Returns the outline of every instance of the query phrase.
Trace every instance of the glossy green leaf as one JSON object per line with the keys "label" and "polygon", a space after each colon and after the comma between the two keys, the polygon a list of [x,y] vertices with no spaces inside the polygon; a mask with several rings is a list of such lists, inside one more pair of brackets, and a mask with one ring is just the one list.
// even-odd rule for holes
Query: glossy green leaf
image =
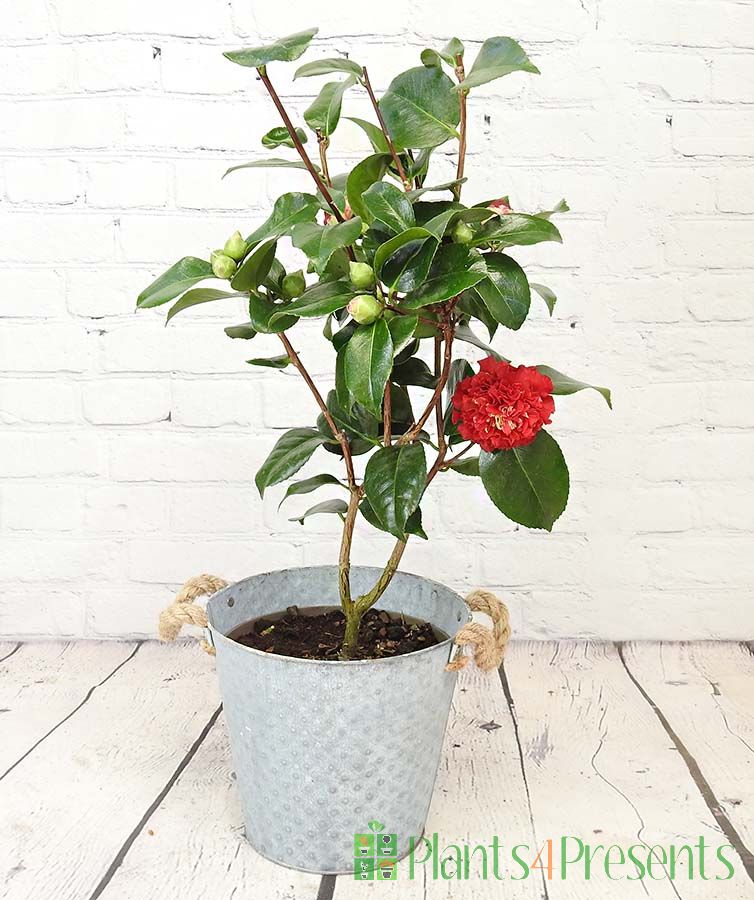
{"label": "glossy green leaf", "polygon": [[270,217],[250,235],[246,238],[247,244],[255,244],[264,240],[278,238],[289,233],[295,224],[307,221],[314,221],[320,209],[319,203],[316,197],[308,193],[292,192],[281,196],[276,200]]}
{"label": "glossy green leaf", "polygon": [[475,290],[495,320],[506,327],[516,330],[524,323],[530,307],[530,290],[528,280],[521,266],[510,257],[501,253],[491,252],[484,255],[488,276],[477,284]]}
{"label": "glossy green leaf", "polygon": [[535,214],[538,218],[548,219],[553,215],[564,213],[570,211],[570,207],[563,197],[551,210],[541,211]]}
{"label": "glossy green leaf", "polygon": [[454,471],[465,476],[476,477],[480,477],[480,462],[479,457],[465,457],[450,464],[449,468]]}
{"label": "glossy green leaf", "polygon": [[[378,436],[378,418],[374,416],[360,404],[350,401],[351,406],[341,404],[335,391],[329,391],[326,404],[336,427],[343,431],[348,439],[352,455],[357,455],[365,453],[382,444]],[[319,431],[326,439],[325,449],[342,456],[342,450],[324,416],[321,413],[317,420],[317,427]]]}
{"label": "glossy green leaf", "polygon": [[467,90],[479,86],[516,71],[523,71],[539,75],[539,70],[530,60],[519,44],[514,40],[508,37],[491,37],[484,42],[470,70],[458,88]]}
{"label": "glossy green leaf", "polygon": [[412,357],[405,362],[394,367],[390,378],[397,384],[407,386],[414,386],[431,389],[434,389],[437,383],[437,378],[432,372],[424,361],[416,357]]}
{"label": "glossy green leaf", "polygon": [[291,484],[288,488],[278,507],[278,510],[286,500],[292,496],[307,494],[325,485],[334,485],[345,488],[347,487],[339,479],[332,475],[328,474],[320,474]]}
{"label": "glossy green leaf", "polygon": [[534,290],[544,301],[549,311],[550,316],[552,316],[557,299],[555,293],[548,287],[541,284],[530,282],[530,288]]}
{"label": "glossy green leaf", "polygon": [[382,403],[384,391],[393,363],[393,346],[389,328],[382,317],[371,325],[358,327],[346,346],[344,363],[346,384],[352,396],[378,419],[381,415]]}
{"label": "glossy green leaf", "polygon": [[274,239],[260,245],[247,255],[232,278],[230,284],[236,291],[256,291],[268,276],[274,259],[277,245]]}
{"label": "glossy green leaf", "polygon": [[441,302],[455,296],[479,283],[487,274],[485,260],[478,254],[469,252],[466,246],[458,244],[446,244],[439,248],[430,268],[427,278],[421,286],[407,294],[401,303],[402,308],[416,309],[427,305]]}
{"label": "glossy green leaf", "polygon": [[204,260],[194,257],[184,257],[162,274],[138,295],[137,302],[137,308],[150,308],[158,306],[174,299],[200,281],[214,277],[211,264]]}
{"label": "glossy green leaf", "polygon": [[294,80],[301,77],[308,77],[334,73],[337,72],[345,72],[360,77],[363,73],[362,67],[358,63],[346,58],[329,58],[321,60],[316,60],[305,64],[298,68],[294,75]]}
{"label": "glossy green leaf", "polygon": [[316,504],[308,509],[300,516],[289,518],[291,522],[299,522],[302,526],[306,519],[314,515],[323,514],[336,514],[343,517],[348,510],[348,504],[341,499],[330,499]]}
{"label": "glossy green leaf", "polygon": [[389,153],[389,148],[385,136],[380,128],[372,122],[355,117],[344,117],[355,124],[365,132],[375,152],[380,154]]}
{"label": "glossy green leaf", "polygon": [[380,245],[375,253],[374,266],[377,275],[388,287],[390,291],[410,291],[422,283],[426,277],[438,245],[436,238],[424,228],[415,227],[409,229]]}
{"label": "glossy green leaf", "polygon": [[348,176],[346,184],[346,192],[349,204],[354,214],[359,216],[368,222],[368,212],[362,200],[362,196],[372,184],[381,180],[387,170],[391,156],[385,153],[377,153],[366,158],[356,165]]}
{"label": "glossy green leaf", "polygon": [[249,340],[254,338],[258,334],[251,323],[244,323],[238,325],[225,327],[224,331],[227,336],[233,339],[242,339]]}
{"label": "glossy green leaf", "polygon": [[436,185],[426,186],[409,191],[407,195],[412,201],[417,199],[427,193],[448,191],[459,185],[465,184],[467,178],[462,178]]}
{"label": "glossy green leaf", "polygon": [[286,354],[268,358],[256,358],[247,360],[247,363],[251,365],[276,369],[283,369],[291,364],[290,357]]}
{"label": "glossy green leaf", "polygon": [[424,447],[420,442],[381,448],[370,457],[365,470],[364,482],[365,496],[377,517],[386,529],[395,536],[400,538],[404,535],[407,521],[418,506],[424,490],[427,472]]}
{"label": "glossy green leaf", "polygon": [[396,315],[388,320],[388,325],[393,345],[393,352],[396,357],[412,342],[414,332],[418,323],[418,317],[413,315]]}
{"label": "glossy green leaf", "polygon": [[321,274],[324,270],[333,254],[337,249],[353,245],[361,233],[362,224],[361,219],[357,216],[343,222],[336,222],[323,226],[313,222],[306,222],[295,225],[291,233],[293,245],[304,252],[314,265],[316,271]]}
{"label": "glossy green leaf", "polygon": [[546,365],[536,365],[539,372],[549,377],[553,383],[553,388],[552,393],[556,395],[569,395],[585,389],[591,389],[596,391],[603,396],[609,408],[612,409],[611,391],[607,388],[594,385],[574,379]]}
{"label": "glossy green leaf", "polygon": [[[273,128],[264,135],[261,140],[262,145],[268,149],[275,149],[280,146],[294,148],[295,144],[286,126],[278,126]],[[302,144],[307,142],[308,138],[306,132],[301,128],[296,128],[295,131],[298,138]]]}
{"label": "glossy green leaf", "polygon": [[314,452],[326,439],[315,428],[294,428],[282,435],[256,475],[255,483],[262,497],[266,488],[284,481],[300,469],[308,460]]}
{"label": "glossy green leaf", "polygon": [[328,282],[320,282],[308,289],[297,299],[285,305],[281,312],[274,315],[271,321],[276,322],[280,316],[289,316],[293,315],[306,318],[315,318],[327,315],[345,307],[355,294],[354,290],[348,281],[330,281]]}
{"label": "glossy green leaf", "polygon": [[455,69],[457,63],[456,56],[463,57],[464,51],[464,46],[460,40],[454,37],[439,51],[428,49],[422,51],[421,56],[422,63],[427,66],[432,65],[440,65],[442,61],[452,68]]}
{"label": "glossy green leaf", "polygon": [[172,306],[168,312],[166,320],[166,324],[176,315],[182,311],[193,306],[216,300],[242,296],[243,295],[235,293],[209,288],[197,288],[187,292]]}
{"label": "glossy green leaf", "polygon": [[286,314],[286,304],[275,304],[266,297],[259,294],[251,293],[249,301],[250,324],[259,333],[280,333],[295,325],[298,320],[295,315]]}
{"label": "glossy green leaf", "polygon": [[459,136],[456,130],[460,117],[460,109],[458,98],[453,89],[453,82],[440,68],[420,66],[406,71],[393,79],[379,104],[389,132],[396,146],[400,149],[414,148],[418,149],[435,147]]}
{"label": "glossy green leaf", "polygon": [[309,127],[325,136],[331,135],[335,130],[340,118],[343,96],[346,90],[356,83],[356,78],[352,76],[341,82],[331,82],[324,85],[317,97],[304,113],[304,118]]}
{"label": "glossy green leaf", "polygon": [[492,501],[504,515],[513,521],[530,528],[541,528],[551,532],[554,523],[566,507],[569,493],[569,474],[563,455],[557,442],[545,431],[541,430],[531,444],[509,450],[503,450],[492,453],[482,452],[480,456],[480,472],[483,484]]}
{"label": "glossy green leaf", "polygon": [[404,232],[415,225],[415,219],[412,205],[406,194],[395,186],[389,183],[380,181],[371,185],[362,196],[362,202],[367,211],[369,223],[376,220],[381,223],[394,233]]}
{"label": "glossy green leaf", "polygon": [[497,249],[518,245],[531,245],[546,241],[553,241],[562,243],[562,238],[557,228],[549,221],[540,217],[518,213],[513,213],[494,217],[481,227],[474,242],[476,245],[489,243],[494,244]]}
{"label": "glossy green leaf", "polygon": [[[422,525],[421,509],[418,506],[409,517],[404,527],[405,535],[414,535],[419,537],[424,540],[428,539]],[[387,529],[379,519],[366,498],[364,498],[361,503],[359,508],[361,513],[367,522],[375,528],[381,531],[387,531]]]}
{"label": "glossy green leaf", "polygon": [[[307,170],[306,164],[299,160],[291,160],[279,158],[271,158],[263,160],[257,160],[233,166],[226,170],[222,177],[223,179],[229,174],[238,170],[254,168],[289,168]],[[319,167],[315,165],[314,168],[319,172]]]}
{"label": "glossy green leaf", "polygon": [[257,47],[225,52],[223,55],[232,62],[247,67],[259,68],[273,61],[292,61],[300,57],[307,49],[318,29],[312,28],[283,37],[270,44]]}

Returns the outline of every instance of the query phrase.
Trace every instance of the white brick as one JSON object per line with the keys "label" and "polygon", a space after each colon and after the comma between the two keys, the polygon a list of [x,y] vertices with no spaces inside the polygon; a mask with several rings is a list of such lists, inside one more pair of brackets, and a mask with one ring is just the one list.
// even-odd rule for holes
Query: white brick
{"label": "white brick", "polygon": [[124,113],[119,99],[86,97],[51,100],[0,102],[0,120],[6,123],[12,122],[12,128],[5,127],[0,132],[0,147],[15,149],[101,148],[111,150],[122,143],[125,127]]}
{"label": "white brick", "polygon": [[[204,94],[217,94],[228,95],[250,84],[248,79],[239,79],[239,70],[237,66],[224,57],[220,47],[197,44],[164,42],[161,46],[161,54],[162,84],[164,89],[172,93],[186,93],[194,96]],[[251,90],[257,93],[263,93],[264,89],[259,82],[251,81]]]}
{"label": "white brick", "polygon": [[718,180],[717,195],[719,209],[725,212],[734,212],[750,214],[754,213],[754,166],[744,168],[732,168],[720,173]]}
{"label": "white brick", "polygon": [[45,424],[68,423],[80,420],[80,405],[77,385],[50,378],[41,379],[37,378],[12,379],[2,378],[0,382],[0,414],[5,422],[12,424],[23,422]]}
{"label": "white brick", "polygon": [[122,425],[136,425],[164,421],[170,415],[171,407],[170,385],[166,379],[161,381],[153,377],[144,379],[106,379],[82,383],[83,412],[86,419],[93,424]]}
{"label": "white brick", "polygon": [[[2,315],[6,317],[22,317],[37,318],[59,316],[65,311],[62,276],[59,272],[47,269],[26,270],[11,268],[3,271]],[[4,368],[0,358],[0,369]]]}
{"label": "white brick", "polygon": [[148,486],[132,485],[124,486],[104,484],[85,489],[83,505],[84,522],[87,530],[97,535],[110,532],[144,533],[163,530],[167,527],[168,513],[168,496],[161,486]]}
{"label": "white brick", "polygon": [[78,82],[80,89],[87,91],[99,91],[123,89],[129,90],[156,87],[159,80],[160,61],[149,41],[114,41],[83,42],[78,46],[77,59]]}
{"label": "white brick", "polygon": [[651,44],[675,44],[683,46],[714,47],[730,45],[748,47],[754,46],[754,9],[746,3],[704,0],[695,1],[692,7],[683,0],[639,0],[629,5],[620,0],[609,0],[600,10],[601,16],[618,34],[629,39]]}
{"label": "white brick", "polygon": [[59,371],[78,372],[86,370],[89,363],[90,343],[85,329],[74,325],[39,324],[31,327],[20,325],[5,325],[0,332],[0,366],[3,370],[11,372],[52,372]]}
{"label": "white brick", "polygon": [[49,539],[45,540],[4,541],[0,551],[0,579],[35,582],[49,579],[57,581],[75,581],[80,578],[100,581],[117,578],[120,573],[120,563],[119,547],[115,542],[99,540],[77,540]]}
{"label": "white brick", "polygon": [[69,213],[51,214],[47,212],[33,213],[5,213],[0,220],[0,227],[4,233],[4,239],[0,249],[0,259],[38,263],[41,255],[48,261],[68,261],[72,260],[91,262],[112,260],[114,251],[115,224],[113,218],[102,215],[73,215]]}
{"label": "white brick", "polygon": [[215,380],[175,381],[173,386],[174,408],[173,420],[179,424],[204,427],[215,427],[227,425],[258,425],[260,421],[260,396],[262,387],[261,382],[250,376],[244,381],[221,381]]}
{"label": "white brick", "polygon": [[4,527],[13,530],[40,531],[71,531],[79,529],[82,521],[83,493],[80,487],[72,485],[17,484],[5,484],[2,490],[2,520]]}
{"label": "white brick", "polygon": [[216,37],[222,33],[228,21],[226,5],[216,0],[184,8],[173,3],[155,3],[150,0],[132,0],[128,4],[94,6],[86,0],[60,0],[57,9],[59,27],[63,35],[102,35],[123,33],[164,34],[191,37]]}
{"label": "white brick", "polygon": [[48,35],[50,27],[47,5],[45,0],[29,0],[20,4],[10,4],[4,9],[3,22],[3,31],[5,39],[24,41],[38,39]]}
{"label": "white brick", "polygon": [[11,201],[17,203],[35,203],[74,204],[80,195],[79,173],[77,165],[72,161],[54,158],[42,159],[17,159],[7,160],[5,164],[6,192]]}
{"label": "white brick", "polygon": [[721,55],[714,58],[712,64],[712,99],[721,101],[749,103],[754,102],[754,54]]}
{"label": "white brick", "polygon": [[754,318],[754,310],[752,302],[752,292],[748,279],[742,278],[740,274],[729,274],[717,272],[695,274],[681,279],[679,285],[684,294],[686,305],[692,316],[699,321],[739,321]]}
{"label": "white brick", "polygon": [[673,115],[672,133],[674,149],[686,156],[751,156],[754,152],[754,111],[744,108],[727,110],[705,110],[683,109],[676,111]]}
{"label": "white brick", "polygon": [[[285,428],[297,425],[313,425],[320,412],[312,395],[300,376],[289,367],[291,374],[283,373],[276,373],[280,376],[273,382],[268,379],[264,384],[257,383],[256,388],[260,394],[263,390],[264,404],[264,424],[271,428]],[[325,397],[327,393],[324,385],[318,384]]]}
{"label": "white brick", "polygon": [[716,426],[740,428],[754,428],[754,381],[709,383],[704,386],[703,397],[703,416],[706,424]]}
{"label": "white brick", "polygon": [[88,206],[113,208],[146,207],[158,208],[167,205],[169,194],[169,168],[166,162],[134,159],[111,162],[94,163],[87,167],[86,176],[86,202]]}
{"label": "white brick", "polygon": [[90,587],[85,596],[86,608],[86,618],[85,635],[93,637],[111,637],[115,634],[121,638],[126,637],[156,639],[159,614],[174,598],[174,594],[169,589],[157,590],[152,586],[141,586],[130,583],[127,589],[115,587]]}
{"label": "white brick", "polygon": [[74,315],[98,319],[109,316],[135,315],[136,299],[141,290],[154,279],[154,275],[147,271],[132,267],[104,270],[97,266],[83,268],[72,268],[67,270],[66,276],[67,284],[66,293],[68,310]]}
{"label": "white brick", "polygon": [[670,228],[669,241],[666,250],[668,262],[674,265],[717,268],[740,268],[750,265],[754,248],[754,220],[723,220],[718,218],[707,220],[700,219],[682,221]]}
{"label": "white brick", "polygon": [[76,56],[73,46],[56,46],[47,44],[4,48],[0,60],[1,92],[9,94],[49,94],[74,91]]}
{"label": "white brick", "polygon": [[37,478],[46,476],[69,475],[91,476],[104,474],[104,457],[99,436],[93,434],[57,432],[41,433],[22,433],[6,431],[0,435],[0,458],[2,462],[2,470],[5,477],[28,477]]}
{"label": "white brick", "polygon": [[177,533],[202,534],[213,535],[239,533],[248,535],[257,532],[262,526],[262,501],[255,487],[231,486],[218,485],[207,487],[199,485],[188,487],[178,487],[171,489],[171,529]]}
{"label": "white brick", "polygon": [[[207,260],[212,249],[222,246],[227,237],[239,228],[238,220],[204,216],[200,218],[174,215],[127,214],[121,218],[120,241],[124,258],[129,262],[156,263],[162,264],[167,260],[171,260],[165,267],[177,259],[190,254]],[[240,230],[245,230],[241,224]]]}
{"label": "white brick", "polygon": [[288,174],[287,187],[274,193],[270,189],[270,170],[253,169],[236,172],[222,179],[224,172],[235,163],[255,158],[255,154],[250,154],[242,160],[233,158],[202,160],[177,160],[175,165],[176,202],[179,207],[206,210],[243,210],[243,220],[239,214],[239,221],[247,222],[253,228],[253,220],[258,218],[260,222],[267,216],[271,201],[286,190],[311,191],[311,180],[308,173],[295,170],[285,170]]}
{"label": "white brick", "polygon": [[80,637],[84,634],[86,602],[86,592],[79,590],[68,590],[50,589],[48,584],[27,588],[20,590],[16,587],[0,590],[0,633],[11,638],[46,637]]}
{"label": "white brick", "polygon": [[707,61],[700,53],[685,54],[657,51],[650,53],[630,54],[627,80],[629,84],[637,83],[642,91],[660,99],[683,100],[701,100],[710,97],[710,73]]}

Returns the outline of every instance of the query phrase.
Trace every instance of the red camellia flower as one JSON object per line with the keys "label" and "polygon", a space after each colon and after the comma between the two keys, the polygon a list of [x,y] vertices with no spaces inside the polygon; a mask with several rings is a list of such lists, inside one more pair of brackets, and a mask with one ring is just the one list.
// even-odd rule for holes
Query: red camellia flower
{"label": "red camellia flower", "polygon": [[452,399],[453,406],[452,419],[463,438],[479,445],[486,452],[511,449],[531,443],[543,425],[548,424],[555,407],[551,394],[553,387],[551,379],[533,367],[521,366],[516,367],[488,356],[480,362],[480,372],[459,382]]}

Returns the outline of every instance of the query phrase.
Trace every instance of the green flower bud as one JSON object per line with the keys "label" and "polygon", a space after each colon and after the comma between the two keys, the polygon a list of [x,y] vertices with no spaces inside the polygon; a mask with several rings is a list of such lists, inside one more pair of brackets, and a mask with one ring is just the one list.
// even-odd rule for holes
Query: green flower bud
{"label": "green flower bud", "polygon": [[350,301],[347,307],[348,312],[357,323],[364,325],[369,325],[376,321],[382,314],[383,308],[374,296],[367,294],[363,294],[355,297]]}
{"label": "green flower bud", "polygon": [[233,276],[237,268],[237,262],[231,258],[221,250],[214,250],[210,259],[214,275],[219,279],[228,280]]}
{"label": "green flower bud", "polygon": [[301,296],[304,292],[306,288],[306,283],[303,271],[299,270],[288,274],[283,278],[282,285],[282,295],[287,299],[294,299]]}
{"label": "green flower bud", "polygon": [[369,289],[375,286],[375,274],[373,269],[369,264],[362,262],[355,262],[351,261],[349,265],[350,280],[354,287],[361,290]]}
{"label": "green flower bud", "polygon": [[246,243],[241,235],[239,231],[235,231],[228,239],[225,243],[223,250],[224,254],[236,261],[240,261],[244,257],[246,250]]}
{"label": "green flower bud", "polygon": [[466,223],[459,221],[455,226],[452,232],[452,238],[456,243],[467,244],[473,240],[474,236],[474,232]]}

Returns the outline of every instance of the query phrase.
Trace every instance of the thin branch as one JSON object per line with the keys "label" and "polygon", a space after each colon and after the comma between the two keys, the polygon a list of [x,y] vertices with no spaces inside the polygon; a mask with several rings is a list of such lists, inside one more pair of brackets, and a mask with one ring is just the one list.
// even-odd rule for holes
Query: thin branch
{"label": "thin branch", "polygon": [[327,150],[329,146],[329,138],[321,133],[320,131],[317,131],[317,137],[319,149],[319,155],[323,179],[329,187],[332,185],[327,159]]}
{"label": "thin branch", "polygon": [[399,156],[389,133],[377,100],[372,88],[367,69],[363,67],[362,74],[363,84],[368,94],[387,144],[390,153],[404,188],[405,193],[411,191],[411,184],[405,173]]}
{"label": "thin branch", "polygon": [[350,578],[350,557],[353,533],[358,512],[360,500],[362,495],[362,488],[354,486],[352,488],[342,534],[339,561],[339,592],[343,611],[347,616],[352,614],[354,605],[351,597]]}
{"label": "thin branch", "polygon": [[374,586],[370,591],[358,598],[355,602],[355,611],[360,617],[377,602],[388,586],[397,569],[405,549],[408,537],[406,537],[397,541],[385,567]]}
{"label": "thin branch", "polygon": [[[444,456],[446,448],[446,444],[444,428],[444,419],[442,407],[442,403],[438,402],[435,406],[436,420],[436,427],[438,439],[438,453]],[[434,339],[434,375],[439,380],[441,371],[442,337],[437,334]]]}
{"label": "thin branch", "polygon": [[[467,91],[463,89],[459,91],[460,117],[460,130],[459,151],[456,175],[456,180],[462,179],[464,174],[467,145]],[[465,73],[462,56],[456,55],[456,62],[455,73],[459,83],[464,81]],[[457,183],[453,189],[456,201],[460,200],[462,185]]]}
{"label": "thin branch", "polygon": [[408,432],[399,439],[399,443],[408,443],[414,441],[420,432],[436,406],[442,402],[442,394],[449,377],[452,360],[452,346],[454,334],[454,328],[450,323],[446,323],[443,328],[445,347],[443,367],[437,384],[426,408],[420,417]]}
{"label": "thin branch", "polygon": [[336,425],[326,404],[313,381],[284,332],[280,332],[279,337],[284,346],[289,358],[294,366],[302,376],[313,395],[324,417],[334,436],[340,444],[342,449],[347,472],[349,486],[353,489],[356,483],[349,443],[345,435]]}
{"label": "thin branch", "polygon": [[311,161],[283,105],[266,72],[266,67],[262,66],[257,71],[284,123],[294,145],[300,157],[317,185],[318,189],[329,206],[334,216],[338,222],[344,222],[344,217],[334,202],[326,185]]}
{"label": "thin branch", "polygon": [[392,437],[392,401],[389,378],[385,387],[383,405],[383,416],[384,444],[387,448],[391,445]]}

